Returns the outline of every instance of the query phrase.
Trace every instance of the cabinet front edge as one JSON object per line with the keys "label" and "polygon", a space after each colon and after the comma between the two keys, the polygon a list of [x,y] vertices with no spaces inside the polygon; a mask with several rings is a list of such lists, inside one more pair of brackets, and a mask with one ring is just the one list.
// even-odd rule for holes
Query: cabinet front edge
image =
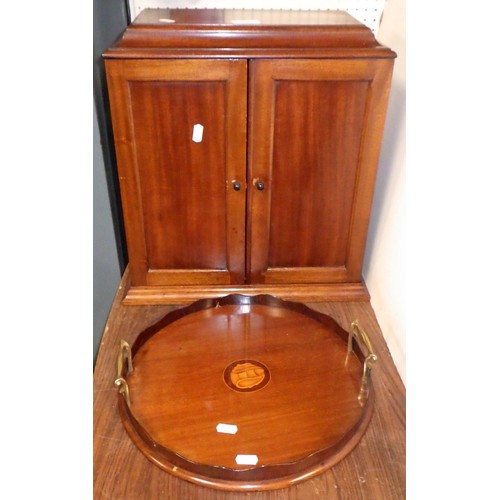
{"label": "cabinet front edge", "polygon": [[370,295],[366,286],[363,282],[351,283],[326,284],[314,285],[258,285],[236,286],[214,286],[210,287],[196,286],[156,287],[130,287],[123,301],[124,305],[169,305],[186,304],[201,299],[222,297],[231,294],[241,294],[252,295],[269,294],[288,300],[303,302],[325,302],[370,301]]}

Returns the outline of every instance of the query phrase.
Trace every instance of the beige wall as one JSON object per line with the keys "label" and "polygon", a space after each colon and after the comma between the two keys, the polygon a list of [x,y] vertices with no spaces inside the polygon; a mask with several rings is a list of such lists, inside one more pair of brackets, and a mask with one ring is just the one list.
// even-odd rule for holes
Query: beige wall
{"label": "beige wall", "polygon": [[364,266],[364,277],[371,295],[371,302],[393,358],[403,381],[405,381],[406,358],[405,345],[405,156],[406,81],[405,39],[405,0],[388,0],[386,5],[377,37],[380,42],[390,47],[397,52],[392,86],[381,154]]}

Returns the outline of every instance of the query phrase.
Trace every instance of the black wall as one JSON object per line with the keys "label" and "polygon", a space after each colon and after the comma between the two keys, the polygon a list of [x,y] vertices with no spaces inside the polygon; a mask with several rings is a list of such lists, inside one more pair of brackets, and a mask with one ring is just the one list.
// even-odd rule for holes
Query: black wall
{"label": "black wall", "polygon": [[108,98],[102,53],[117,40],[129,22],[128,2],[124,0],[93,0],[93,70],[94,98],[99,129],[110,205],[112,216],[120,271],[122,275],[127,263],[127,255],[122,214],[121,209],[116,162],[113,144],[112,128],[108,104]]}

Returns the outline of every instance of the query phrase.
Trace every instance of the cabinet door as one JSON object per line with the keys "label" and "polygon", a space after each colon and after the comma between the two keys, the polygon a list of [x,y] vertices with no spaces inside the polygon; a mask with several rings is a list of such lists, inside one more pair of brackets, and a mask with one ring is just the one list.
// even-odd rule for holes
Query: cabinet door
{"label": "cabinet door", "polygon": [[248,220],[250,237],[247,248],[247,270],[253,283],[327,283],[360,281],[366,237],[393,60],[358,59],[354,60],[334,60],[266,60],[252,61],[250,71],[249,203]]}
{"label": "cabinet door", "polygon": [[[106,67],[129,257],[132,286],[243,283],[245,270],[245,214],[247,61],[223,60],[107,60]],[[241,190],[234,190],[234,181],[241,182]]]}

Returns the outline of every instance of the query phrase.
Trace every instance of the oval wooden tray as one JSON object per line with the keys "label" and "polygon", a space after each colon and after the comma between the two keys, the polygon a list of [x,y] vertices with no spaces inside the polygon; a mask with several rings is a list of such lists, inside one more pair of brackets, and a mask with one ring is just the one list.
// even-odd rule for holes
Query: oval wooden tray
{"label": "oval wooden tray", "polygon": [[301,304],[283,301],[268,295],[253,296],[231,295],[220,299],[203,300],[173,312],[140,334],[131,348],[123,340],[117,364],[120,415],[127,432],[140,450],[158,466],[175,475],[201,485],[226,490],[260,490],[286,487],[330,468],[354,448],[367,428],[373,409],[373,391],[369,391],[370,361],[377,358],[372,354],[364,355],[359,346],[332,318],[316,312]]}

